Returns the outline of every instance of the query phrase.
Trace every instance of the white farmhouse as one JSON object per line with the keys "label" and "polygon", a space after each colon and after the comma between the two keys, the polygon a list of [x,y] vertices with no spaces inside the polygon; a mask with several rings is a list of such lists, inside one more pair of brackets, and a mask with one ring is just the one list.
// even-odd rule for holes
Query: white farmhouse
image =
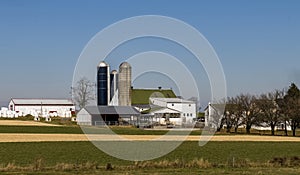
{"label": "white farmhouse", "polygon": [[35,116],[40,115],[38,116],[45,117],[54,116],[67,117],[71,117],[74,112],[75,114],[75,106],[72,100],[66,99],[28,99],[12,98],[9,103],[8,107],[9,111],[13,111],[21,116],[24,116],[28,114]]}
{"label": "white farmhouse", "polygon": [[179,98],[150,98],[150,104],[154,106],[151,107],[151,112],[149,113],[153,114],[157,121],[161,124],[167,124],[167,121],[175,125],[190,124],[192,124],[194,119],[197,117],[196,112],[196,103],[193,101],[184,100]]}

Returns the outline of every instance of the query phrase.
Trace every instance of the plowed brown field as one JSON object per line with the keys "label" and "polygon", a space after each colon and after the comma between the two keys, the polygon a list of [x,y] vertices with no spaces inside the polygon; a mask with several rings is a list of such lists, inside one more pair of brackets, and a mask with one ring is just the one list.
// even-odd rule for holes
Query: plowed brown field
{"label": "plowed brown field", "polygon": [[[136,140],[143,141],[148,141],[152,140],[163,141],[178,141],[182,140],[191,141],[199,141],[201,137],[197,136],[189,136],[185,138],[184,136],[177,136],[173,135],[167,136],[145,135],[118,135],[120,136],[112,135],[89,135],[87,136],[83,134],[30,134],[8,133],[0,133],[0,142],[33,142],[56,141],[86,141],[90,140],[97,141],[138,141]],[[229,136],[218,135],[211,137],[210,141],[252,141],[285,142],[300,142],[300,137],[294,137],[272,136],[263,136],[245,135],[239,136],[241,135],[233,135]]]}

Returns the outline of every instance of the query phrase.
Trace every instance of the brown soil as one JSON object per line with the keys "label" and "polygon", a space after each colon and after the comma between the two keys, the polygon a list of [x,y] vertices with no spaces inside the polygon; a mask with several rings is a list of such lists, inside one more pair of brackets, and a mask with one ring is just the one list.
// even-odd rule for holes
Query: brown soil
{"label": "brown soil", "polygon": [[60,125],[49,124],[51,123],[47,124],[49,123],[44,123],[37,121],[29,121],[13,120],[0,120],[0,125],[8,125],[12,126],[10,125],[21,126],[58,126]]}
{"label": "brown soil", "polygon": [[[149,141],[155,139],[161,138],[165,141],[176,141],[183,140],[186,138],[183,136],[167,136],[143,135],[121,135],[117,136],[109,135],[88,135],[89,140],[86,135],[82,134],[28,134],[6,133],[0,133],[0,142],[32,142],[55,141],[86,141],[91,140],[104,141],[108,141],[127,140],[125,139],[132,140],[143,140]],[[212,137],[209,141],[260,141],[283,142],[300,142],[300,137],[294,137],[272,136],[264,136],[242,135],[243,136],[236,135],[226,136],[218,135]],[[188,141],[199,141],[200,136],[189,136],[185,139]],[[204,139],[209,139],[208,137]]]}

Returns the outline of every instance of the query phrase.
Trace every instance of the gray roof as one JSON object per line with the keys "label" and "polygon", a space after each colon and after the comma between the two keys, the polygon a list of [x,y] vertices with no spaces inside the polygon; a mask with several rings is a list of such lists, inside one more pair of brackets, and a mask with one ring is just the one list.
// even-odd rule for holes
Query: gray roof
{"label": "gray roof", "polygon": [[42,99],[44,98],[38,99],[34,99],[18,98],[12,98],[11,101],[13,101],[14,104],[19,105],[17,104],[24,105],[42,105],[40,104],[47,105],[73,105],[75,104],[71,101],[73,100],[67,99]]}
{"label": "gray roof", "polygon": [[226,104],[225,103],[221,104],[217,104],[209,103],[209,105],[204,109],[207,110],[210,105],[214,110],[222,111],[226,110],[225,109]]}
{"label": "gray roof", "polygon": [[129,115],[140,115],[140,111],[139,113],[134,107],[130,106],[87,106],[84,108],[89,114],[93,115],[106,114],[112,114]]}
{"label": "gray roof", "polygon": [[196,103],[193,101],[185,100],[178,98],[159,98],[153,97],[155,98],[149,98],[151,99],[160,101],[168,103]]}

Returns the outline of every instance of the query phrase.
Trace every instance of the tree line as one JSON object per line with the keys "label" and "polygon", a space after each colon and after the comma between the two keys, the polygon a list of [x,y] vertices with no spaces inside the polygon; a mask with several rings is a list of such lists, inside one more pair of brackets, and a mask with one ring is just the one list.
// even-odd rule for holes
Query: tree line
{"label": "tree line", "polygon": [[225,111],[223,116],[221,120],[220,128],[218,129],[225,127],[226,131],[229,132],[234,128],[234,132],[237,132],[239,127],[244,126],[246,130],[246,133],[250,134],[251,126],[256,126],[271,127],[271,134],[275,136],[275,130],[277,125],[282,125],[285,134],[287,137],[288,133],[287,126],[290,126],[292,131],[292,135],[296,137],[296,130],[299,126],[300,122],[300,92],[297,86],[292,82],[288,90],[277,90],[259,95],[243,94],[238,95],[234,97],[228,97],[226,104]]}

